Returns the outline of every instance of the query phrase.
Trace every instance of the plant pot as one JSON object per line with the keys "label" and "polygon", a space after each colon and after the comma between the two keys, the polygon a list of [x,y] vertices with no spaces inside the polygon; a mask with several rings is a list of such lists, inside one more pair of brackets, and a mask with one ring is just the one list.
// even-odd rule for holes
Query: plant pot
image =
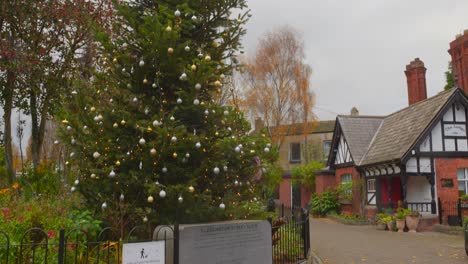
{"label": "plant pot", "polygon": [[377,223],[377,230],[386,230],[387,226],[387,224],[383,223]]}
{"label": "plant pot", "polygon": [[406,223],[409,230],[408,232],[415,233],[417,229],[420,219],[420,217],[418,216],[413,216],[407,215],[406,218]]}
{"label": "plant pot", "polygon": [[389,231],[393,231],[394,229],[394,223],[395,222],[391,221],[387,223],[387,226]]}
{"label": "plant pot", "polygon": [[403,219],[397,219],[396,221],[396,225],[398,229],[398,232],[404,232],[405,224],[405,220]]}

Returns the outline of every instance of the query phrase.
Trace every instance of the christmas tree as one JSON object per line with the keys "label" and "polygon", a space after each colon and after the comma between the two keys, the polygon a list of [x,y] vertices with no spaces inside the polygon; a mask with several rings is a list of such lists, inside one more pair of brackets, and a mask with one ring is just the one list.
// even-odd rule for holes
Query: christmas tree
{"label": "christmas tree", "polygon": [[62,114],[62,138],[69,148],[70,154],[66,164],[78,173],[71,191],[79,191],[90,206],[99,211],[111,221],[119,220],[121,225],[138,222],[170,223],[177,222],[185,223],[249,217],[249,209],[257,207],[268,167],[275,159],[276,154],[265,137],[253,137],[248,134],[250,127],[241,113],[235,108],[216,104],[215,100],[222,90],[223,81],[238,66],[235,57],[241,48],[240,38],[245,32],[243,26],[248,18],[248,11],[234,17],[232,10],[238,12],[246,7],[244,0],[181,0],[177,1],[155,1],[123,2],[115,6],[117,12],[115,22],[109,30],[95,33],[101,47],[96,69],[92,78],[75,81],[75,89],[67,100],[66,108]]}

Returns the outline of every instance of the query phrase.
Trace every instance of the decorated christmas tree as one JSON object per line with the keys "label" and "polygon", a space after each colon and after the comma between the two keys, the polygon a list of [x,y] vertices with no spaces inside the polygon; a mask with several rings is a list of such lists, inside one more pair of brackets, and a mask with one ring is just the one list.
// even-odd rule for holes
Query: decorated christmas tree
{"label": "decorated christmas tree", "polygon": [[[221,94],[224,79],[238,66],[234,57],[241,50],[240,37],[246,32],[243,28],[248,15],[240,11],[246,7],[244,0],[181,0],[177,1],[156,1],[124,2],[118,4],[115,22],[110,29],[96,33],[100,48],[96,69],[91,78],[75,81],[75,90],[68,97],[66,107],[62,114],[62,139],[69,149],[66,166],[77,172],[71,191],[81,192],[88,205],[112,221],[120,220],[120,225],[139,222],[168,223],[179,222],[184,223],[242,218],[248,218],[252,208],[258,208],[269,165],[277,155],[265,137],[253,137],[248,134],[250,126],[238,109],[217,104],[215,99]],[[235,17],[231,11],[240,12]]]}

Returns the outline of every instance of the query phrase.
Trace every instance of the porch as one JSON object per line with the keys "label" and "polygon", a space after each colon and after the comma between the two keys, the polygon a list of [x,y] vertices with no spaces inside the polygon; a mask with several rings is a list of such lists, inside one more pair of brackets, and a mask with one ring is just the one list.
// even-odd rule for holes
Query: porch
{"label": "porch", "polygon": [[[437,215],[437,210],[435,188],[435,184],[432,176],[411,175],[399,174],[401,175],[379,176],[371,178],[367,178],[367,203],[376,205],[379,213],[389,208],[396,210],[399,206],[420,212],[423,215]],[[374,186],[372,186],[372,181],[374,181]]]}

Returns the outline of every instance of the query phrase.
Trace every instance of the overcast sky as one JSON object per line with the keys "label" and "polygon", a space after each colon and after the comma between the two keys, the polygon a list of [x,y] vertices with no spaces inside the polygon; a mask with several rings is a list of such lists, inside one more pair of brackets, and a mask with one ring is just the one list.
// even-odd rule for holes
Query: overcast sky
{"label": "overcast sky", "polygon": [[254,55],[258,39],[264,33],[282,25],[287,24],[299,31],[305,43],[306,61],[313,69],[311,88],[316,96],[316,105],[315,112],[321,120],[334,119],[337,114],[349,114],[351,107],[356,106],[362,115],[386,115],[407,106],[408,102],[406,80],[404,73],[405,66],[412,60],[417,57],[424,61],[426,67],[427,89],[428,96],[432,96],[442,90],[445,83],[445,73],[450,57],[448,53],[449,44],[457,34],[468,28],[468,0],[462,0],[330,0],[322,1],[314,0],[247,0],[252,16],[247,26],[247,35],[243,38],[247,54]]}

